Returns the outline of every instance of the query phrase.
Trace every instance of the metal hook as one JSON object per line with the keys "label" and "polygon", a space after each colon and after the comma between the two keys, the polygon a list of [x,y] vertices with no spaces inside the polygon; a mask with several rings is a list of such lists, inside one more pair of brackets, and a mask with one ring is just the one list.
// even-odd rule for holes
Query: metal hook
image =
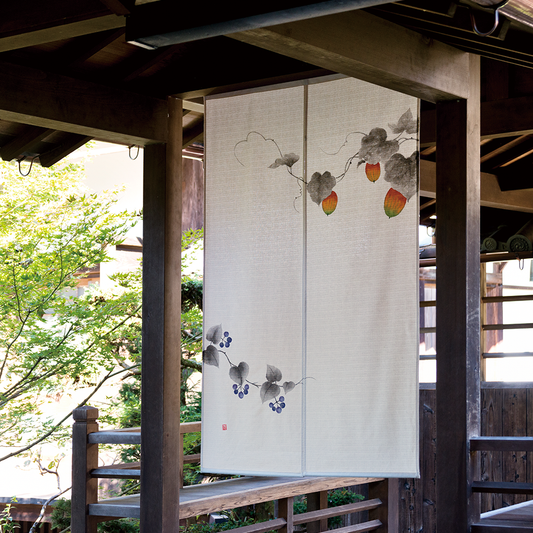
{"label": "metal hook", "polygon": [[26,158],[25,156],[18,160],[18,169],[21,176],[26,177],[30,174],[32,169],[33,163],[37,156],[33,157],[31,160],[29,168],[26,174],[23,173],[21,168],[21,164]]}
{"label": "metal hook", "polygon": [[[128,147],[129,151],[129,156],[131,160],[136,160],[138,157],[140,151],[140,147],[135,145],[132,145]],[[137,152],[135,156],[136,157],[132,157],[132,151],[130,150],[135,147],[137,148]]]}
{"label": "metal hook", "polygon": [[497,28],[499,24],[499,11],[496,9],[494,13],[494,24],[492,28],[487,32],[480,32],[477,27],[474,15],[472,11],[470,11],[470,16],[472,24],[473,30],[476,34],[482,37],[484,37],[491,36]]}
{"label": "metal hook", "polygon": [[519,269],[522,270],[524,270],[525,263],[525,259],[523,258],[518,258],[519,265]]}
{"label": "metal hook", "polygon": [[503,8],[510,0],[505,0],[494,6],[494,24],[491,30],[487,32],[480,32],[477,27],[474,14],[471,8],[470,11],[470,17],[473,29],[476,34],[483,37],[491,36],[498,27],[499,23],[499,9]]}

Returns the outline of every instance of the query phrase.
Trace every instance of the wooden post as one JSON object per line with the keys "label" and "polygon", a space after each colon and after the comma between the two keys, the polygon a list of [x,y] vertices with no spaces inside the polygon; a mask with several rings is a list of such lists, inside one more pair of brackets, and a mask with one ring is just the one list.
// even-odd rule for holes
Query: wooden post
{"label": "wooden post", "polygon": [[379,529],[379,533],[400,533],[399,526],[399,502],[400,498],[399,489],[399,485],[400,479],[393,478],[374,483],[369,484],[369,500],[377,498],[382,501],[382,505],[375,509],[369,510],[369,520],[380,520],[382,525]]}
{"label": "wooden post", "polygon": [[468,99],[438,102],[437,108],[437,358],[437,533],[465,533],[471,530],[469,525],[479,517],[479,498],[471,492],[471,483],[476,473],[476,463],[469,451],[469,438],[479,434],[480,386],[479,378],[480,354],[480,155],[479,57],[470,55],[470,93]]}
{"label": "wooden post", "polygon": [[[307,494],[307,511],[310,511],[326,509],[328,508],[327,490],[318,492]],[[318,521],[308,523],[307,528],[307,533],[316,533],[323,532],[328,530],[328,526],[327,519],[323,519]]]}
{"label": "wooden post", "polygon": [[144,158],[143,319],[141,470],[141,533],[174,533],[179,527],[179,493],[180,435],[179,431],[180,403],[181,319],[181,268],[182,164],[182,100],[170,97],[168,101],[168,144],[149,145],[145,149]]}
{"label": "wooden post", "polygon": [[278,518],[284,518],[286,521],[286,525],[282,528],[278,529],[280,533],[293,533],[294,529],[293,518],[293,497],[289,497],[278,500]]}
{"label": "wooden post", "polygon": [[83,406],[73,410],[73,417],[74,421],[72,439],[72,487],[71,510],[71,533],[96,533],[96,517],[89,517],[87,513],[89,504],[98,502],[98,487],[97,478],[90,478],[90,472],[98,466],[98,444],[89,444],[87,437],[89,433],[98,431],[98,409],[88,406]]}

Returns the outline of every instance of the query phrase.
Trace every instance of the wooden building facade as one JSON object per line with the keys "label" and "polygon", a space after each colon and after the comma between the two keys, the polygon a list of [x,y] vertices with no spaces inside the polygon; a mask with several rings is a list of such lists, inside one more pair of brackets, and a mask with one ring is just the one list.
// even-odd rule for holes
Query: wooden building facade
{"label": "wooden building facade", "polygon": [[[195,6],[164,0],[52,0],[46,3],[23,0],[0,5],[0,156],[7,160],[36,160],[48,167],[91,138],[144,147],[144,268],[142,432],[128,437],[100,436],[141,442],[141,498],[137,508],[143,533],[176,532],[180,516],[180,456],[179,391],[173,377],[180,375],[180,264],[182,204],[182,149],[203,136],[202,99],[206,95],[335,73],[355,77],[422,99],[422,135],[421,192],[424,218],[437,208],[437,330],[451,333],[437,336],[436,431],[439,439],[436,460],[437,531],[441,532],[504,531],[497,525],[480,523],[480,452],[516,446],[516,442],[480,439],[480,233],[483,225],[479,205],[506,212],[533,212],[533,190],[529,171],[533,120],[533,89],[531,31],[526,22],[504,17],[490,37],[474,33],[469,11],[477,24],[494,24],[496,10],[470,1],[425,3],[416,0],[394,3],[372,0],[308,2],[293,1],[230,5],[199,13]],[[92,476],[99,438],[94,411],[79,409],[73,437],[81,435],[87,447],[84,462],[78,463],[74,470],[75,514],[74,532],[95,531],[95,480]],[[292,532],[293,518],[288,506],[291,491],[269,487],[269,497],[284,496],[279,522],[269,526]],[[315,480],[295,491],[312,492],[326,490],[328,483]],[[395,503],[389,498],[389,518],[394,518]],[[531,442],[521,441],[521,449],[533,450]],[[388,531],[396,531],[395,520],[389,519]]]}

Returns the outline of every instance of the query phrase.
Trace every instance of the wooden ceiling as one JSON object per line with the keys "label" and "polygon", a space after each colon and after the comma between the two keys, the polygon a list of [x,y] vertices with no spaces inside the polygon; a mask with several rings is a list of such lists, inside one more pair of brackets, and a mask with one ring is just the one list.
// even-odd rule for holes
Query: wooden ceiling
{"label": "wooden ceiling", "polygon": [[[145,25],[153,32],[165,32],[174,24],[179,31],[184,21],[199,20],[198,11],[172,18],[172,6],[183,4],[172,1],[94,0],[19,0],[0,4],[0,157],[5,160],[35,160],[45,166],[52,165],[91,139],[141,146],[166,140],[166,97],[176,96],[184,99],[184,147],[203,141],[203,95],[317,76],[339,71],[338,64],[326,58],[318,61],[315,56],[283,49],[273,51],[257,45],[258,41],[250,32],[216,36],[147,50],[126,42],[126,32],[143,25],[146,9],[151,8],[156,15]],[[440,0],[410,0],[371,7],[364,10],[371,16],[397,24],[424,36],[482,56],[482,141],[481,146],[482,206],[533,214],[533,34],[531,28],[503,19],[493,36],[480,38],[473,30],[470,15],[473,10],[478,28],[492,27],[493,14],[466,0],[455,2]],[[434,211],[434,162],[438,154],[435,138],[434,104],[423,100],[421,108],[422,218],[427,224]],[[325,35],[337,31],[334,18],[326,17],[320,20]],[[214,11],[210,23],[223,16]],[[311,2],[288,2],[300,7]],[[346,19],[350,14],[334,15]]]}

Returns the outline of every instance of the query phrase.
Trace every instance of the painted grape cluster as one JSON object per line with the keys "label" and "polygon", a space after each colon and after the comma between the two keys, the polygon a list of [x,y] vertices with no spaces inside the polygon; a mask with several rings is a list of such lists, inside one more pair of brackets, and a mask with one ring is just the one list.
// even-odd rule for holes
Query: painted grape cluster
{"label": "painted grape cluster", "polygon": [[296,383],[292,381],[282,382],[282,371],[273,365],[267,365],[265,380],[262,384],[248,380],[250,369],[248,364],[242,360],[237,366],[231,361],[226,350],[231,347],[232,339],[227,331],[223,331],[221,324],[210,328],[206,335],[206,340],[210,343],[203,352],[203,360],[204,364],[219,368],[221,356],[226,359],[229,365],[229,377],[234,382],[232,386],[233,394],[242,399],[249,395],[252,387],[258,389],[262,403],[272,400],[268,405],[273,412],[280,414],[286,406],[285,396],[304,380],[303,379]]}

